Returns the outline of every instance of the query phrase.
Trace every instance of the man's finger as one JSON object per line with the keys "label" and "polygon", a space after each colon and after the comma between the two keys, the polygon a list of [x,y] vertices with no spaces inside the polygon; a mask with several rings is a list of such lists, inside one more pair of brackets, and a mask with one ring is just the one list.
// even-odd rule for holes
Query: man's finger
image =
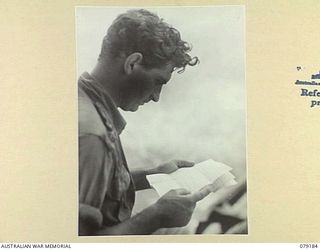
{"label": "man's finger", "polygon": [[190,193],[191,192],[183,188],[178,188],[180,189],[173,189],[168,192],[169,193],[173,195],[189,195]]}
{"label": "man's finger", "polygon": [[195,202],[197,202],[201,200],[207,196],[212,192],[210,186],[211,185],[208,185],[198,191],[190,195],[190,199]]}
{"label": "man's finger", "polygon": [[194,166],[195,163],[190,161],[180,160],[176,160],[176,164],[179,168],[184,167],[190,167]]}
{"label": "man's finger", "polygon": [[189,191],[186,189],[181,188],[179,189],[174,190],[176,191],[176,194],[181,195],[187,195],[191,194],[190,191]]}

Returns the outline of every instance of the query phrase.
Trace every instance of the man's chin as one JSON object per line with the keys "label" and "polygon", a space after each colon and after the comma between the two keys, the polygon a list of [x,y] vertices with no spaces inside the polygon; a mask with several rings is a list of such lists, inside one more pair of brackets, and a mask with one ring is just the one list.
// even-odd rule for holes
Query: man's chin
{"label": "man's chin", "polygon": [[138,110],[139,109],[139,105],[134,105],[136,106],[124,107],[120,107],[122,110],[127,111],[134,112]]}

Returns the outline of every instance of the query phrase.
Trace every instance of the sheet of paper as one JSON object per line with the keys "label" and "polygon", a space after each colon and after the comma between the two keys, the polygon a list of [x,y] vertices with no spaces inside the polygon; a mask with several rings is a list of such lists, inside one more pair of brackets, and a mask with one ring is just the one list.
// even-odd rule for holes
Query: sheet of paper
{"label": "sheet of paper", "polygon": [[148,175],[147,178],[147,179],[152,187],[155,189],[160,196],[164,195],[166,193],[171,190],[176,189],[182,188],[177,182],[172,179],[170,175],[166,174],[156,174],[152,175]]}
{"label": "sheet of paper", "polygon": [[212,182],[218,178],[218,177],[231,170],[232,170],[232,168],[226,165],[215,161],[211,159],[203,162],[201,162],[197,164],[193,167],[196,171],[197,170],[202,173]]}
{"label": "sheet of paper", "polygon": [[223,187],[230,186],[238,183],[233,179],[235,179],[235,175],[234,177],[230,172],[226,172],[221,176],[216,179],[213,183],[212,185],[213,191],[214,192],[218,190]]}
{"label": "sheet of paper", "polygon": [[207,160],[189,168],[182,168],[176,171],[171,174],[157,174],[146,176],[151,186],[158,192],[160,196],[171,190],[171,189],[184,188],[193,193],[197,191],[208,185],[212,185],[210,187],[212,190],[214,192],[225,186],[228,186],[236,184],[235,177],[229,172],[232,168],[224,164],[211,160]]}
{"label": "sheet of paper", "polygon": [[186,168],[180,169],[177,171],[169,175],[172,177],[173,181],[174,180],[181,186],[185,188],[191,192],[194,192],[199,190],[206,185],[213,183],[207,177],[196,169],[192,168]]}

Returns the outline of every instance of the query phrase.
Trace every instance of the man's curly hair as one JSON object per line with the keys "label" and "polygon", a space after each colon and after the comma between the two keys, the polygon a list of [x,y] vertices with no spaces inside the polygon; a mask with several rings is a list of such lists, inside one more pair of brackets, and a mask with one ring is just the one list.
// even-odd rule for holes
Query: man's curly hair
{"label": "man's curly hair", "polygon": [[138,10],[134,9],[119,15],[114,21],[108,30],[106,35],[103,40],[101,52],[99,56],[99,60],[103,59],[108,54],[115,58],[124,54],[127,56],[135,52],[140,52],[143,56],[142,64],[148,68],[165,66],[164,65],[170,62],[174,64],[174,70],[178,70],[179,73],[183,72],[187,65],[193,66],[200,62],[199,61],[198,57],[192,57],[187,53],[191,50],[191,46],[186,42],[181,39],[179,31],[166,23],[155,14],[143,9]]}

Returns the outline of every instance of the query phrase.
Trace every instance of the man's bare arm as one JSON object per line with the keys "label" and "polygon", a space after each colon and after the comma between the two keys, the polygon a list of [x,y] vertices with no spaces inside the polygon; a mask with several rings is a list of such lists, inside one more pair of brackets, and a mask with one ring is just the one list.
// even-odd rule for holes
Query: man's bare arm
{"label": "man's bare arm", "polygon": [[132,170],[130,171],[134,182],[136,191],[150,188],[150,185],[146,178],[147,175],[151,174],[151,171],[143,169],[139,169],[135,170]]}
{"label": "man's bare arm", "polygon": [[158,229],[164,227],[162,224],[161,216],[155,205],[152,205],[144,210],[140,213],[125,221],[114,226],[110,227],[104,227],[94,233],[97,235],[147,235],[151,234]]}
{"label": "man's bare arm", "polygon": [[176,190],[171,190],[163,196],[154,204],[150,206],[135,216],[114,226],[108,227],[103,227],[90,233],[86,232],[86,225],[80,221],[80,235],[146,235],[151,234],[160,228],[183,227],[190,221],[196,202],[202,199],[211,192],[209,189],[200,190],[199,192],[192,194],[185,190],[181,189]]}

